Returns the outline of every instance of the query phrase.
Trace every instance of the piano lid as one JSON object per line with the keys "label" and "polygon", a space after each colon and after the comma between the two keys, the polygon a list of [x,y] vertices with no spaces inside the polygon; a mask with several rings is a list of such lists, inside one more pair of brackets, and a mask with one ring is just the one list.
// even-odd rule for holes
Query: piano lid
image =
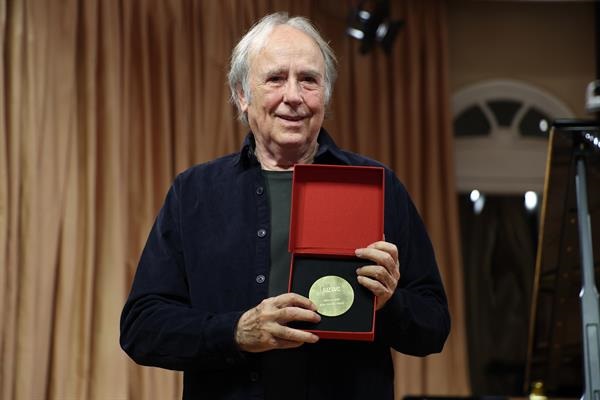
{"label": "piano lid", "polygon": [[[543,381],[546,395],[557,397],[580,397],[584,391],[580,293],[582,284],[575,181],[575,158],[577,147],[573,144],[587,132],[600,138],[600,126],[597,122],[569,120],[559,120],[554,123],[550,139],[543,200],[540,231],[534,280],[525,384],[527,393],[533,381]],[[600,238],[600,148],[587,151],[587,183],[589,212],[591,221],[596,287],[600,288],[599,282]],[[585,145],[593,147],[593,142]]]}

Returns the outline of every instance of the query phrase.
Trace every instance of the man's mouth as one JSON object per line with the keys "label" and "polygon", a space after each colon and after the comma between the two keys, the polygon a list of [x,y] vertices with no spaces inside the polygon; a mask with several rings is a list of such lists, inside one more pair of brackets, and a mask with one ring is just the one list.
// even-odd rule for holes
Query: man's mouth
{"label": "man's mouth", "polygon": [[295,122],[303,120],[303,119],[307,117],[304,116],[298,115],[292,115],[294,116],[288,115],[277,115],[277,117],[285,120]]}

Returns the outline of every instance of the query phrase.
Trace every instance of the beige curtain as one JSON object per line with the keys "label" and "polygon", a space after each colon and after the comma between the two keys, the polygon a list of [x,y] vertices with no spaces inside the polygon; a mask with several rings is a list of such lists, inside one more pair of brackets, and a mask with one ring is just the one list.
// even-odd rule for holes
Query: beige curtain
{"label": "beige curtain", "polygon": [[326,126],[342,146],[379,159],[394,168],[407,186],[422,213],[433,240],[451,304],[454,330],[443,354],[422,359],[396,356],[397,398],[405,394],[467,394],[464,322],[447,84],[445,3],[437,0],[410,0],[393,2],[393,15],[407,21],[390,57],[378,52],[364,57],[358,54],[357,45],[343,35],[347,13],[354,2],[308,0],[304,1],[78,0],[0,0],[0,292],[0,399],[167,399],[180,397],[181,381],[178,373],[135,366],[118,347],[119,317],[146,235],[174,174],[191,165],[237,149],[245,133],[228,101],[225,79],[228,57],[233,44],[253,22],[268,12],[283,10],[311,17],[331,42],[340,59],[340,77]]}

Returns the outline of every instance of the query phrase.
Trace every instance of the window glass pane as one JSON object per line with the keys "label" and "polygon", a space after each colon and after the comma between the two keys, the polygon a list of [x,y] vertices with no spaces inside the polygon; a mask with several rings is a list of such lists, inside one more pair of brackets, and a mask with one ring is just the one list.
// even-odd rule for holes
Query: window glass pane
{"label": "window glass pane", "polygon": [[455,136],[485,136],[490,134],[491,128],[486,116],[478,105],[473,105],[465,110],[454,119],[454,132]]}
{"label": "window glass pane", "polygon": [[522,103],[512,100],[494,100],[487,103],[494,115],[497,121],[499,126],[504,127],[510,127],[515,116],[517,112],[521,107]]}
{"label": "window glass pane", "polygon": [[532,137],[536,137],[547,138],[549,132],[550,118],[539,110],[532,106],[526,113],[522,119],[519,125],[519,133],[524,136]]}

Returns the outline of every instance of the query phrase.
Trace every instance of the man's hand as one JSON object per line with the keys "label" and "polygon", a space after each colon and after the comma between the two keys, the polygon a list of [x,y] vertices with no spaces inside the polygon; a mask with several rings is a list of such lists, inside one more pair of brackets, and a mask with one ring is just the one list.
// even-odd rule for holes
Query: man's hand
{"label": "man's hand", "polygon": [[367,248],[362,248],[356,249],[355,255],[360,258],[365,258],[372,261],[377,265],[367,265],[357,269],[358,279],[359,283],[370,290],[377,298],[377,310],[381,309],[387,302],[393,294],[400,278],[398,252],[397,248],[394,244],[383,241],[379,241],[369,245]]}
{"label": "man's hand", "polygon": [[259,305],[243,313],[237,325],[235,336],[237,344],[241,350],[251,352],[261,352],[273,349],[293,348],[298,347],[305,343],[316,343],[319,338],[315,334],[285,326],[292,321],[304,321],[316,323],[320,321],[320,316],[316,312],[317,306],[306,298],[294,293],[288,293],[263,300]]}

